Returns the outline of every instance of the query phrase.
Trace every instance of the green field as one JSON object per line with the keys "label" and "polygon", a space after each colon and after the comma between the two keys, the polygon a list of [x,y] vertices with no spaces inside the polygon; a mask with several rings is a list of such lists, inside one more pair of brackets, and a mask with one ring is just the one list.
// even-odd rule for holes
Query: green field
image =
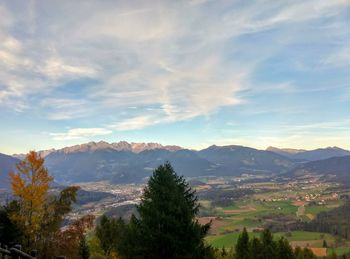
{"label": "green field", "polygon": [[[233,232],[235,233],[231,233],[223,235],[214,236],[210,236],[206,238],[207,242],[214,247],[220,248],[224,247],[226,248],[230,248],[234,246],[235,245],[240,234],[239,232]],[[250,238],[255,237],[259,237],[260,235],[260,233],[255,233],[249,232],[251,233],[248,233]]]}
{"label": "green field", "polygon": [[[290,215],[288,216],[296,217],[296,212],[298,211],[298,207],[288,200],[276,201],[264,201],[249,199],[242,199],[227,207],[221,208],[217,208],[217,215],[225,219],[226,224],[217,228],[215,232],[217,234],[206,237],[207,242],[213,246],[219,248],[225,247],[230,248],[234,246],[240,234],[237,229],[241,230],[244,226],[248,229],[250,237],[260,237],[260,232],[252,232],[252,230],[263,226],[262,216],[277,214]],[[311,245],[314,247],[322,247],[323,240],[326,240],[328,244],[333,244],[335,239],[332,235],[318,232],[294,231],[288,233],[284,232],[274,233],[274,238],[286,237],[290,242],[294,242],[297,246]],[[306,212],[315,215],[319,212],[329,210],[327,207],[314,205],[315,206],[305,206]]]}
{"label": "green field", "polygon": [[313,205],[311,206],[305,206],[305,214],[310,214],[317,215],[318,213],[331,210],[331,209],[323,205]]}
{"label": "green field", "polygon": [[333,248],[327,249],[327,251],[328,255],[332,255],[333,251],[339,256],[340,255],[346,254],[350,253],[350,247],[336,247],[338,248]]}
{"label": "green field", "polygon": [[329,243],[334,241],[334,238],[330,234],[318,232],[297,231],[292,231],[291,234],[291,236],[287,236],[287,232],[284,232],[276,233],[276,237],[277,236],[281,237],[282,236],[286,237],[289,241],[302,241],[321,240],[325,240]]}
{"label": "green field", "polygon": [[298,206],[293,205],[291,201],[266,201],[246,200],[242,200],[230,206],[216,209],[216,215],[227,220],[232,220],[231,224],[227,224],[226,229],[225,227],[221,227],[220,231],[230,230],[231,231],[238,228],[248,227],[259,227],[262,223],[258,221],[260,217],[265,216],[272,214],[277,214],[290,215],[295,216],[298,209]]}
{"label": "green field", "polygon": [[[246,195],[240,198],[232,200],[232,203],[225,207],[216,207],[211,203],[209,198],[204,204],[206,215],[216,217],[210,231],[211,234],[206,238],[207,243],[218,248],[233,248],[243,228],[246,227],[250,237],[260,237],[260,232],[265,227],[271,227],[278,231],[278,229],[287,229],[284,222],[288,222],[292,226],[293,222],[304,221],[311,221],[318,213],[329,211],[337,207],[342,204],[342,200],[337,199],[331,200],[327,199],[329,193],[323,193],[328,184],[316,185],[311,189],[306,183],[305,188],[298,187],[274,189],[276,183],[265,183],[253,184],[258,191],[252,195]],[[273,234],[276,239],[283,237],[289,240],[293,246],[321,248],[325,239],[329,247],[336,247],[334,249],[337,254],[342,254],[350,252],[350,243],[343,239],[336,240],[335,236],[326,233],[299,231],[293,231],[291,232],[278,232]],[[320,197],[311,202],[304,197],[311,194]],[[323,194],[326,205],[318,205],[322,198]],[[225,190],[227,191],[229,187],[225,186]],[[255,188],[250,185],[249,188]]]}
{"label": "green field", "polygon": [[[329,245],[334,242],[334,238],[330,234],[326,234],[318,232],[295,231],[289,233],[292,235],[288,237],[286,232],[274,233],[274,237],[277,239],[283,236],[290,241],[319,241],[320,245],[325,239]],[[230,248],[235,245],[240,234],[239,232],[231,233],[207,237],[207,242],[211,245],[218,248],[223,248],[221,247]],[[260,233],[250,232],[249,233],[250,238],[255,237],[260,237]]]}

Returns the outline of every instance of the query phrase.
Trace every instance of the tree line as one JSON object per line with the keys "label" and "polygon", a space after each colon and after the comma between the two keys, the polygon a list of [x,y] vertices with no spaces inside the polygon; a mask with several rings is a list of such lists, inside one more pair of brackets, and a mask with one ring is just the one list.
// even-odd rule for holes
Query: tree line
{"label": "tree line", "polygon": [[322,212],[317,215],[315,219],[305,225],[305,229],[312,231],[324,232],[339,236],[345,239],[350,240],[350,201],[346,200],[344,205],[327,212]]}

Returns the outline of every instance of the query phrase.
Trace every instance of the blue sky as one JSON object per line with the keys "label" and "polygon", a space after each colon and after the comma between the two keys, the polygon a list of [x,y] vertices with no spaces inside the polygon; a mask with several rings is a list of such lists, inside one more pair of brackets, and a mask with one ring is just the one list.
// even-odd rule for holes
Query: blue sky
{"label": "blue sky", "polygon": [[113,143],[122,140],[137,142],[159,142],[163,144],[175,144],[190,148],[202,148],[211,145],[239,144],[263,149],[270,146],[302,148],[309,149],[328,146],[350,147],[350,0],[268,1],[98,1],[10,1],[0,0],[0,152],[8,154],[68,146],[80,143],[103,140]]}

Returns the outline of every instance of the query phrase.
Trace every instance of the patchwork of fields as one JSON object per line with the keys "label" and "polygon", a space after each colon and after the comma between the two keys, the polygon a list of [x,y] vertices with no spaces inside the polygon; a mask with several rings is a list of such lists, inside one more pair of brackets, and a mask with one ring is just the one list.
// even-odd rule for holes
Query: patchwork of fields
{"label": "patchwork of fields", "polygon": [[[212,222],[210,233],[206,240],[210,244],[215,247],[229,249],[233,248],[236,243],[241,231],[245,227],[248,232],[250,237],[259,237],[261,231],[265,228],[270,226],[277,227],[273,233],[276,239],[283,237],[287,239],[293,247],[306,247],[313,248],[317,251],[326,251],[330,254],[334,251],[339,255],[350,252],[350,242],[327,233],[302,231],[287,230],[289,225],[298,224],[298,222],[308,222],[316,217],[316,215],[322,212],[329,211],[339,206],[344,202],[340,199],[333,199],[323,200],[325,190],[330,186],[318,186],[314,189],[310,188],[307,189],[301,188],[293,190],[293,197],[289,190],[278,188],[271,188],[271,183],[268,183],[269,189],[263,195],[259,192],[236,199],[226,206],[216,206],[211,200],[201,200],[202,210],[212,215],[198,219],[203,223]],[[263,188],[263,184],[259,183],[259,188]],[[311,199],[299,198],[301,197],[312,197]],[[278,230],[278,226],[284,230]]]}

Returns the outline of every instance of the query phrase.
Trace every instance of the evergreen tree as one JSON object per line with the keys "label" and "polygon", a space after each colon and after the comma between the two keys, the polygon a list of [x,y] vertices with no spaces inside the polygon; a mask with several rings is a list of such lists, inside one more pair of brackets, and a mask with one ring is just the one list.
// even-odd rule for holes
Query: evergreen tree
{"label": "evergreen tree", "polygon": [[109,255],[110,251],[111,253],[113,243],[111,242],[112,236],[113,235],[110,221],[108,217],[104,215],[101,218],[100,222],[96,227],[95,231],[96,235],[100,242],[102,248],[105,254],[105,255]]}
{"label": "evergreen tree", "polygon": [[121,250],[124,242],[126,229],[126,225],[122,218],[117,219],[111,218],[110,220],[107,216],[103,215],[100,222],[97,226],[95,231],[96,235],[100,242],[102,248],[106,256],[110,256],[111,252],[116,252]]}
{"label": "evergreen tree", "polygon": [[79,259],[89,259],[90,255],[90,253],[88,245],[86,241],[86,239],[84,235],[80,240],[79,245]]}
{"label": "evergreen tree", "polygon": [[296,247],[294,251],[294,258],[297,259],[301,259],[305,258],[303,256],[303,251],[300,247]]}
{"label": "evergreen tree", "polygon": [[326,240],[323,240],[323,248],[327,248],[328,246]]}
{"label": "evergreen tree", "polygon": [[292,248],[289,243],[287,239],[284,238],[280,238],[277,244],[277,258],[290,259],[294,259],[293,249]]}
{"label": "evergreen tree", "polygon": [[236,253],[236,258],[239,259],[248,259],[249,257],[249,237],[246,228],[244,228],[237,241],[235,249]]}
{"label": "evergreen tree", "polygon": [[211,249],[206,246],[203,240],[209,229],[210,224],[200,225],[195,218],[198,212],[199,206],[195,193],[186,182],[183,177],[179,177],[168,162],[156,169],[150,179],[142,197],[140,205],[137,208],[139,214],[139,218],[133,217],[130,223],[128,237],[128,242],[131,249],[127,249],[123,251],[127,258],[131,258],[132,253],[137,253],[137,258],[168,259],[175,259],[179,258],[184,259],[206,258],[211,256]]}
{"label": "evergreen tree", "polygon": [[265,259],[272,259],[277,258],[277,249],[276,244],[273,240],[273,237],[271,233],[268,229],[266,229],[262,232],[261,236],[262,250],[262,258]]}
{"label": "evergreen tree", "polygon": [[261,259],[262,257],[262,245],[259,239],[257,238],[253,238],[249,243],[249,259]]}

